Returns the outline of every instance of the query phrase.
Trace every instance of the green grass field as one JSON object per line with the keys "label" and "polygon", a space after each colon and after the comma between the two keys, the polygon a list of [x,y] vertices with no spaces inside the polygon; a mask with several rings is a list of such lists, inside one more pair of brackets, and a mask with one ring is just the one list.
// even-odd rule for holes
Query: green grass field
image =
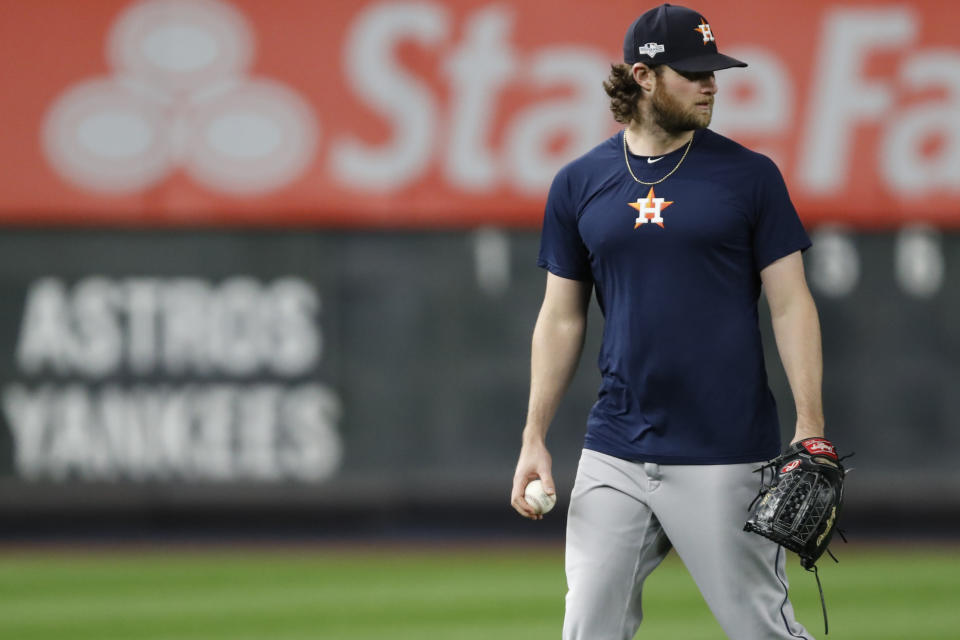
{"label": "green grass field", "polygon": [[[372,550],[322,548],[161,549],[152,551],[0,551],[0,638],[7,640],[402,640],[555,640],[559,638],[564,590],[561,547],[554,545],[544,548],[395,548]],[[960,637],[960,550],[912,551],[904,548],[855,549],[853,545],[839,549],[842,564],[821,563],[831,625],[829,639],[938,640]],[[649,579],[645,597],[646,619],[638,637],[683,640],[724,638],[683,567],[673,555]],[[822,623],[814,578],[791,562],[792,595],[798,614],[809,630],[822,638]]]}

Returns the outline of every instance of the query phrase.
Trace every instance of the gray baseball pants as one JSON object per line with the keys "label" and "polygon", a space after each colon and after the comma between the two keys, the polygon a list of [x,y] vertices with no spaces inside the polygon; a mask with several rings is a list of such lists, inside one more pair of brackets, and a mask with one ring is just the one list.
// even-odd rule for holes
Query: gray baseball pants
{"label": "gray baseball pants", "polygon": [[685,564],[716,619],[731,640],[813,639],[796,620],[789,600],[784,550],[772,541],[742,530],[749,504],[758,490],[757,464],[705,465],[665,465],[627,461],[590,450],[583,450],[568,513],[566,553],[567,592],[563,640],[631,640],[642,621],[641,595],[644,581],[673,547]]}

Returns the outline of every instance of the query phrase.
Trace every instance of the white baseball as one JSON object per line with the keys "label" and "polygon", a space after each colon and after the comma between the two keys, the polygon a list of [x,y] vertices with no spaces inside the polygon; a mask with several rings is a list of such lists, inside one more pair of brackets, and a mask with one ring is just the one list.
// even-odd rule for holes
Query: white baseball
{"label": "white baseball", "polygon": [[546,493],[540,479],[536,479],[527,484],[524,495],[524,497],[527,503],[539,514],[546,514],[556,505],[556,495],[550,495]]}

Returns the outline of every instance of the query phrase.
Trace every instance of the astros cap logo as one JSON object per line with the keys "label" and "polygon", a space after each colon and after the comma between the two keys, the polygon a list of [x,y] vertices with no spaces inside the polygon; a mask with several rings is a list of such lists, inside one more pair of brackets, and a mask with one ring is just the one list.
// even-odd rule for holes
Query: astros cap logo
{"label": "astros cap logo", "polygon": [[664,228],[662,213],[663,209],[673,204],[673,201],[667,201],[663,198],[656,198],[653,187],[651,187],[646,197],[637,199],[636,202],[627,204],[636,210],[640,213],[636,219],[634,229],[639,228],[642,224],[651,223],[656,224]]}
{"label": "astros cap logo", "polygon": [[715,41],[715,39],[712,33],[711,28],[707,22],[701,17],[699,26],[694,27],[695,30],[699,32],[703,35],[703,43],[706,44]]}

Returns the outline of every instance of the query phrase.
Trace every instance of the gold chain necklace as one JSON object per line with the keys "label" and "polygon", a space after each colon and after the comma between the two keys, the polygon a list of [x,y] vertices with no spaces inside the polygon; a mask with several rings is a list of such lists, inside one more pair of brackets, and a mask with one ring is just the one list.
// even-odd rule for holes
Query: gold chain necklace
{"label": "gold chain necklace", "polygon": [[623,133],[623,141],[624,157],[628,171],[633,179],[638,183],[650,186],[660,184],[676,172],[686,157],[692,145],[693,139],[693,134],[691,137],[681,158],[672,170],[659,180],[652,182],[648,182],[638,179],[632,170],[629,161],[626,137],[626,128]]}

